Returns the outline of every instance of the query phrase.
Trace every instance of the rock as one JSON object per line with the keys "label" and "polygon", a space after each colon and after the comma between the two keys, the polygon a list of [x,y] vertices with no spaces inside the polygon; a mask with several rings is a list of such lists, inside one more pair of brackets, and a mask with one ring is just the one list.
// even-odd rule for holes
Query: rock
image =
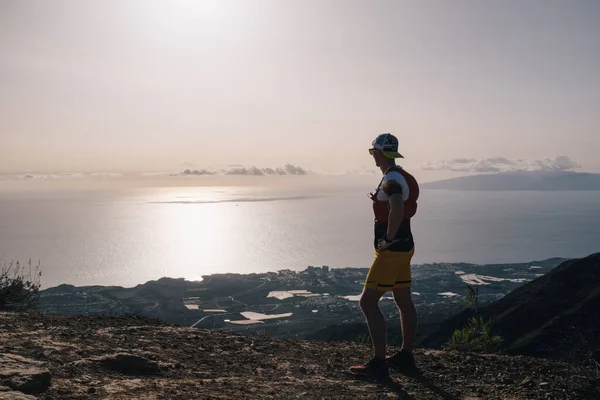
{"label": "rock", "polygon": [[532,382],[532,378],[528,376],[529,377],[527,377],[522,381],[521,381],[520,385],[526,385]]}
{"label": "rock", "polygon": [[143,357],[125,353],[119,353],[100,359],[101,363],[106,367],[114,371],[120,372],[127,375],[152,375],[160,373],[160,369],[157,362]]}
{"label": "rock", "polygon": [[95,389],[97,388],[91,387],[89,388],[88,388],[87,392],[88,394],[92,394],[96,393],[97,390]]}
{"label": "rock", "polygon": [[29,394],[39,394],[45,392],[49,387],[51,383],[51,375],[45,363],[25,358],[21,356],[10,354],[0,354],[0,382],[4,385],[9,387],[14,390]]}
{"label": "rock", "polygon": [[0,392],[0,400],[36,400],[36,397],[29,395],[23,393],[18,391],[11,391],[7,392]]}

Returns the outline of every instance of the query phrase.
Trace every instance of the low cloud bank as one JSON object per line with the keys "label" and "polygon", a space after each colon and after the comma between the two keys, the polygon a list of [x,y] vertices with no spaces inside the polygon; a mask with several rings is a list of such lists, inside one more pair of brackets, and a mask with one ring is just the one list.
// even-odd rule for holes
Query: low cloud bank
{"label": "low cloud bank", "polygon": [[494,173],[501,172],[534,171],[568,171],[581,168],[581,165],[575,162],[566,156],[558,156],[553,159],[529,160],[511,160],[504,157],[498,157],[482,159],[460,158],[430,163],[423,165],[421,169],[428,170],[444,170],[460,172]]}
{"label": "low cloud bank", "polygon": [[281,167],[275,168],[259,168],[255,166],[250,167],[246,167],[239,165],[231,166],[227,169],[222,169],[217,172],[204,169],[200,170],[191,170],[187,169],[180,174],[185,175],[226,175],[249,176],[280,175],[278,176],[293,175],[307,175],[311,173],[302,167],[290,164],[286,164],[282,169]]}

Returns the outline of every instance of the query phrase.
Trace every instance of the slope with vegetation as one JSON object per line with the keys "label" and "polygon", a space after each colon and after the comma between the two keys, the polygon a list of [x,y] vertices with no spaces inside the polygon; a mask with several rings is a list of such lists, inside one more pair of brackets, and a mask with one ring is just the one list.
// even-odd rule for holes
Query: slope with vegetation
{"label": "slope with vegetation", "polygon": [[[476,314],[485,321],[490,321],[490,329],[502,338],[499,348],[502,352],[582,362],[600,363],[600,252],[584,258],[567,261],[546,274],[516,289],[501,299],[481,307]],[[466,310],[444,322],[439,329],[433,332],[421,343],[425,346],[434,348],[443,346],[454,332],[467,324],[472,315],[471,310]]]}

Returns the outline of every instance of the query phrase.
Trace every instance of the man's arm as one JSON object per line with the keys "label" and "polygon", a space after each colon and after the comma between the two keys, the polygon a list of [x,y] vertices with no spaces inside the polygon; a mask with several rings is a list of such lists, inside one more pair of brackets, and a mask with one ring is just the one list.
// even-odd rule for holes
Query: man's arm
{"label": "man's arm", "polygon": [[391,243],[395,237],[402,223],[404,214],[403,189],[402,185],[398,182],[394,180],[390,180],[384,184],[383,189],[388,196],[388,198],[390,209],[388,220],[386,238],[379,243],[379,250],[384,250],[391,245]]}
{"label": "man's arm", "polygon": [[403,197],[401,193],[397,193],[399,194],[394,194],[389,197],[390,212],[389,212],[387,232],[386,238],[389,242],[394,239],[403,221],[404,211],[404,206]]}

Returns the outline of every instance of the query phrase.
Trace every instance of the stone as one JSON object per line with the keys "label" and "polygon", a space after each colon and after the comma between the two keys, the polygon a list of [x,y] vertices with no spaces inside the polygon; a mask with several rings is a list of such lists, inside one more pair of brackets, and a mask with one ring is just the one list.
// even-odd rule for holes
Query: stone
{"label": "stone", "polygon": [[46,367],[46,363],[30,359],[20,356],[12,354],[0,354],[0,383],[13,389],[28,394],[39,394],[45,392],[50,386],[52,377],[49,371]]}
{"label": "stone", "polygon": [[153,375],[161,373],[157,362],[143,357],[125,353],[119,353],[100,359],[101,363],[107,368],[117,372],[120,372],[126,375]]}
{"label": "stone", "polygon": [[0,392],[0,400],[36,400],[36,397],[29,395],[23,393],[18,391],[11,391],[7,392]]}

